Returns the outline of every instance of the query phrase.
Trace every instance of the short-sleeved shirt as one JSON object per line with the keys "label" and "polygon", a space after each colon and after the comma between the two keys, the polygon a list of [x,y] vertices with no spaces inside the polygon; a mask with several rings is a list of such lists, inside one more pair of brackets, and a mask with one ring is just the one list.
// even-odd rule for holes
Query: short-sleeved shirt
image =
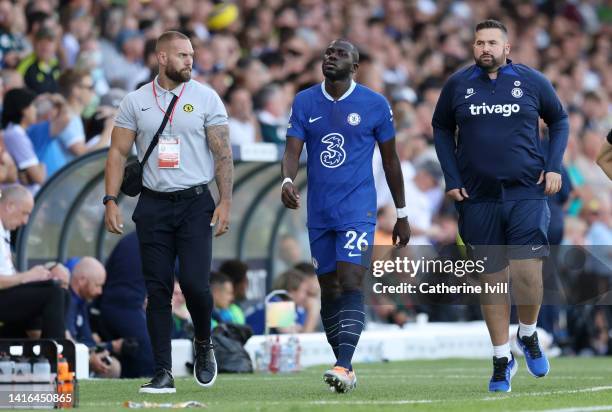
{"label": "short-sleeved shirt", "polygon": [[47,178],[49,178],[70,161],[70,157],[66,156],[59,141],[51,136],[51,125],[49,121],[43,121],[30,126],[27,130],[27,134],[32,142],[35,152],[40,161],[45,164],[47,173]]}
{"label": "short-sleeved shirt", "polygon": [[58,134],[56,138],[61,145],[63,153],[67,160],[70,161],[76,157],[69,149],[73,144],[86,141],[85,132],[82,119],[78,114],[73,114],[67,126]]}
{"label": "short-sleeved shirt", "polygon": [[297,94],[294,100],[286,136],[300,139],[305,142],[308,156],[307,164],[308,190],[308,228],[334,228],[345,224],[362,223],[376,223],[376,194],[372,166],[373,153],[376,143],[382,143],[395,137],[392,111],[386,99],[381,95],[363,86],[353,82],[345,94],[336,101],[326,92],[324,84],[316,85]]}
{"label": "short-sleeved shirt", "polygon": [[180,169],[158,168],[158,144],[144,167],[143,185],[152,190],[166,192],[180,190],[207,183],[214,178],[214,161],[206,140],[205,127],[228,124],[227,112],[218,94],[211,88],[193,80],[181,84],[169,92],[160,86],[156,76],[155,80],[128,94],[121,102],[114,126],[128,129],[136,132],[136,145],[138,157],[141,161],[150,143],[162,122],[164,116],[164,112],[171,102],[173,95],[179,96],[172,118],[172,122],[168,121],[162,136],[179,138],[180,146]]}
{"label": "short-sleeved shirt", "polygon": [[10,231],[5,228],[0,220],[0,235],[3,239],[0,239],[0,276],[10,276],[15,274],[15,268],[12,259],[10,240]]}
{"label": "short-sleeved shirt", "polygon": [[28,168],[39,164],[39,160],[35,152],[33,145],[26,132],[20,125],[10,124],[6,129],[4,139],[7,150],[14,160],[19,171],[22,171]]}

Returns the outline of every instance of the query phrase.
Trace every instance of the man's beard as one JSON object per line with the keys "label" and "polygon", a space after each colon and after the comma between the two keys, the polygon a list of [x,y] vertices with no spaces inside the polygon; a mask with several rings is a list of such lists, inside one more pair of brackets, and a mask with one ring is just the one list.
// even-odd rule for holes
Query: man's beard
{"label": "man's beard", "polygon": [[345,71],[340,71],[336,70],[336,71],[329,73],[331,72],[323,72],[324,76],[328,79],[332,81],[346,80],[346,79],[350,78],[350,76],[351,72],[347,70]]}
{"label": "man's beard", "polygon": [[166,76],[170,79],[178,83],[188,82],[191,78],[191,71],[186,69],[179,71],[169,67],[167,67],[166,72]]}
{"label": "man's beard", "polygon": [[481,57],[475,58],[475,61],[476,65],[483,69],[487,71],[491,71],[491,69],[500,67],[505,61],[505,54],[502,54],[500,58],[495,58],[495,56],[489,54],[485,56],[490,56],[490,60],[486,62],[485,63],[482,59],[483,55],[479,56]]}

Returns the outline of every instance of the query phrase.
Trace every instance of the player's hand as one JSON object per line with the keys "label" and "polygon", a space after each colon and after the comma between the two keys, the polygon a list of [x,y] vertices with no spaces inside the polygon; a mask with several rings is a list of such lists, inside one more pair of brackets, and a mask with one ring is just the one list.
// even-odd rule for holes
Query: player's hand
{"label": "player's hand", "polygon": [[[406,246],[410,240],[411,232],[410,226],[407,218],[401,218],[397,220],[393,230],[392,237],[392,241],[393,245],[396,245],[401,248]],[[399,242],[397,241],[399,237]]]}
{"label": "player's hand", "polygon": [[453,189],[449,190],[446,194],[454,200],[460,202],[468,198],[470,198],[469,197],[464,187],[460,188],[462,189]]}
{"label": "player's hand", "polygon": [[285,207],[292,209],[298,209],[300,206],[300,195],[297,189],[294,184],[290,182],[287,182],[283,185],[282,190],[281,199]]}
{"label": "player's hand", "polygon": [[539,186],[545,179],[545,189],[544,193],[547,195],[552,195],[557,193],[561,189],[562,183],[562,179],[560,173],[550,172],[546,172],[542,171],[539,179],[537,183]]}
{"label": "player's hand", "polygon": [[210,225],[213,226],[217,226],[214,237],[220,236],[224,234],[230,229],[230,224],[231,200],[221,200],[213,212],[213,216]]}
{"label": "player's hand", "polygon": [[115,202],[111,200],[106,203],[105,214],[105,225],[107,230],[112,233],[119,234],[123,234],[123,221],[122,217],[121,212],[118,206]]}

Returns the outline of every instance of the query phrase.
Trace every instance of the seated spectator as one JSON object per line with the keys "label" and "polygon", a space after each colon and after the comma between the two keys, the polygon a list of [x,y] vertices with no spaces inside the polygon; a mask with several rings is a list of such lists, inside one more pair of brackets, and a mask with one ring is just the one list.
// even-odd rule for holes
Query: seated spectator
{"label": "seated spectator", "polygon": [[321,292],[319,283],[315,268],[311,263],[305,262],[300,262],[293,267],[304,274],[306,278],[307,290],[307,299],[305,307],[308,308],[308,314],[304,326],[304,331],[322,331],[322,325],[320,317],[320,310]]}
{"label": "seated spectator", "polygon": [[87,127],[87,133],[88,139],[86,143],[88,150],[95,150],[104,147],[110,146],[111,137],[111,133],[114,126],[114,119],[119,105],[127,93],[122,89],[112,88],[101,99],[96,112],[88,122]]}
{"label": "seated spectator", "polygon": [[61,94],[66,100],[70,114],[70,120],[66,128],[59,133],[57,138],[61,145],[65,155],[70,160],[87,152],[85,131],[81,114],[90,103],[95,94],[93,91],[94,85],[91,76],[87,73],[69,69],[62,73],[58,80],[59,89]]}
{"label": "seated spectator", "polygon": [[258,118],[263,141],[278,144],[284,144],[285,142],[288,123],[288,107],[283,90],[278,84],[272,83],[263,88],[257,96],[258,106]]}
{"label": "seated spectator", "polygon": [[[308,316],[316,316],[319,320],[319,313],[313,308],[308,306],[308,285],[306,281],[306,275],[295,269],[291,269],[284,272],[278,276],[273,285],[274,290],[286,290],[290,298],[295,304],[296,309],[295,320],[295,326],[287,328],[281,328],[273,329],[277,333],[303,333],[314,332],[314,327],[306,331],[305,326]],[[265,303],[260,303],[246,313],[246,322],[252,329],[254,334],[263,334],[266,328],[265,311]],[[284,300],[280,296],[276,296],[271,299],[271,302]],[[316,325],[318,321],[313,323]]]}
{"label": "seated spectator", "polygon": [[251,94],[246,88],[236,87],[229,90],[226,95],[227,106],[229,115],[228,122],[230,133],[230,140],[232,145],[239,145],[253,143],[261,140],[260,131],[256,116],[253,111],[252,98]]}
{"label": "seated spectator", "polygon": [[230,277],[233,285],[234,297],[234,303],[240,307],[244,311],[248,308],[256,305],[256,300],[247,300],[247,292],[249,285],[249,280],[247,275],[248,271],[248,266],[243,262],[237,259],[224,261],[219,268],[220,272],[225,274]]}
{"label": "seated spectator", "polygon": [[66,291],[62,286],[66,286],[68,281],[68,273],[62,265],[52,264],[48,267],[37,265],[24,272],[17,272],[13,266],[10,247],[10,231],[26,224],[34,204],[33,197],[29,191],[22,186],[17,185],[5,188],[0,199],[0,233],[2,237],[0,244],[0,310],[1,336],[8,338],[20,338],[25,337],[26,331],[41,330],[31,337],[50,339],[61,339],[65,338],[64,314]]}
{"label": "seated spectator", "polygon": [[225,274],[220,272],[212,272],[210,279],[210,286],[214,304],[211,327],[216,327],[219,323],[223,323],[244,325],[245,321],[244,314],[238,305],[232,303],[234,299],[234,292],[231,278]]}
{"label": "seated spectator", "polygon": [[57,136],[68,124],[70,117],[64,98],[58,94],[51,94],[45,93],[38,96],[34,102],[37,114],[37,123],[33,124],[27,129],[27,133],[33,145],[36,154],[40,161],[45,165],[47,173],[47,178],[51,177],[69,161],[62,148]]}
{"label": "seated spectator", "polygon": [[120,357],[122,378],[148,377],[154,374],[154,364],[151,344],[147,329],[145,309],[146,291],[144,278],[142,272],[138,240],[136,232],[131,232],[123,237],[115,246],[106,262],[106,281],[101,295],[96,302],[100,313],[100,331],[104,340],[122,339],[136,342],[137,350],[132,353],[123,350]]}
{"label": "seated spectator", "polygon": [[91,371],[95,377],[106,378],[118,378],[121,373],[121,365],[117,358],[110,353],[121,353],[122,340],[120,339],[105,343],[100,342],[94,335],[91,330],[89,317],[91,302],[101,294],[106,278],[106,272],[104,266],[94,258],[90,257],[82,258],[72,259],[68,266],[72,268],[72,275],[70,281],[70,301],[68,310],[66,314],[66,326],[71,338],[79,343],[85,344],[90,350],[89,362]]}
{"label": "seated spectator", "polygon": [[0,130],[0,185],[4,185],[9,184],[16,183],[18,178],[17,173],[17,169],[12,157],[7,151],[4,144],[4,132]]}
{"label": "seated spectator", "polygon": [[52,93],[58,92],[57,78],[59,77],[60,71],[59,61],[57,57],[57,43],[55,30],[49,27],[43,27],[38,30],[34,36],[33,51],[30,55],[20,62],[16,70],[23,76],[26,86],[38,94],[47,92]]}
{"label": "seated spectator", "polygon": [[6,93],[2,115],[2,127],[5,128],[4,142],[7,150],[14,160],[17,166],[19,179],[32,193],[36,193],[46,178],[46,172],[44,164],[41,163],[36,155],[33,145],[25,130],[36,121],[36,107],[33,105],[36,95],[29,90],[24,88],[10,90]]}
{"label": "seated spectator", "polygon": [[190,314],[186,305],[186,300],[183,294],[178,281],[175,281],[172,299],[172,311],[173,327],[171,337],[173,339],[187,339],[192,340],[194,336],[194,330]]}

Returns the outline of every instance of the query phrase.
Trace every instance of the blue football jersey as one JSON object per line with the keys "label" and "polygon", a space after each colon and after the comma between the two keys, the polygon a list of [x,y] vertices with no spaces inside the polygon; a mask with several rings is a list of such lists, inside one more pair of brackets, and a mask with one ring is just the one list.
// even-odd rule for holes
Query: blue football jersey
{"label": "blue football jersey", "polygon": [[376,142],[384,142],[395,137],[392,111],[385,97],[363,86],[353,82],[345,94],[336,101],[325,91],[324,84],[316,85],[297,94],[293,103],[288,127],[287,136],[301,139],[305,142],[307,152],[308,203],[308,228],[330,228],[349,223],[376,223],[376,195],[372,167],[372,158]]}

